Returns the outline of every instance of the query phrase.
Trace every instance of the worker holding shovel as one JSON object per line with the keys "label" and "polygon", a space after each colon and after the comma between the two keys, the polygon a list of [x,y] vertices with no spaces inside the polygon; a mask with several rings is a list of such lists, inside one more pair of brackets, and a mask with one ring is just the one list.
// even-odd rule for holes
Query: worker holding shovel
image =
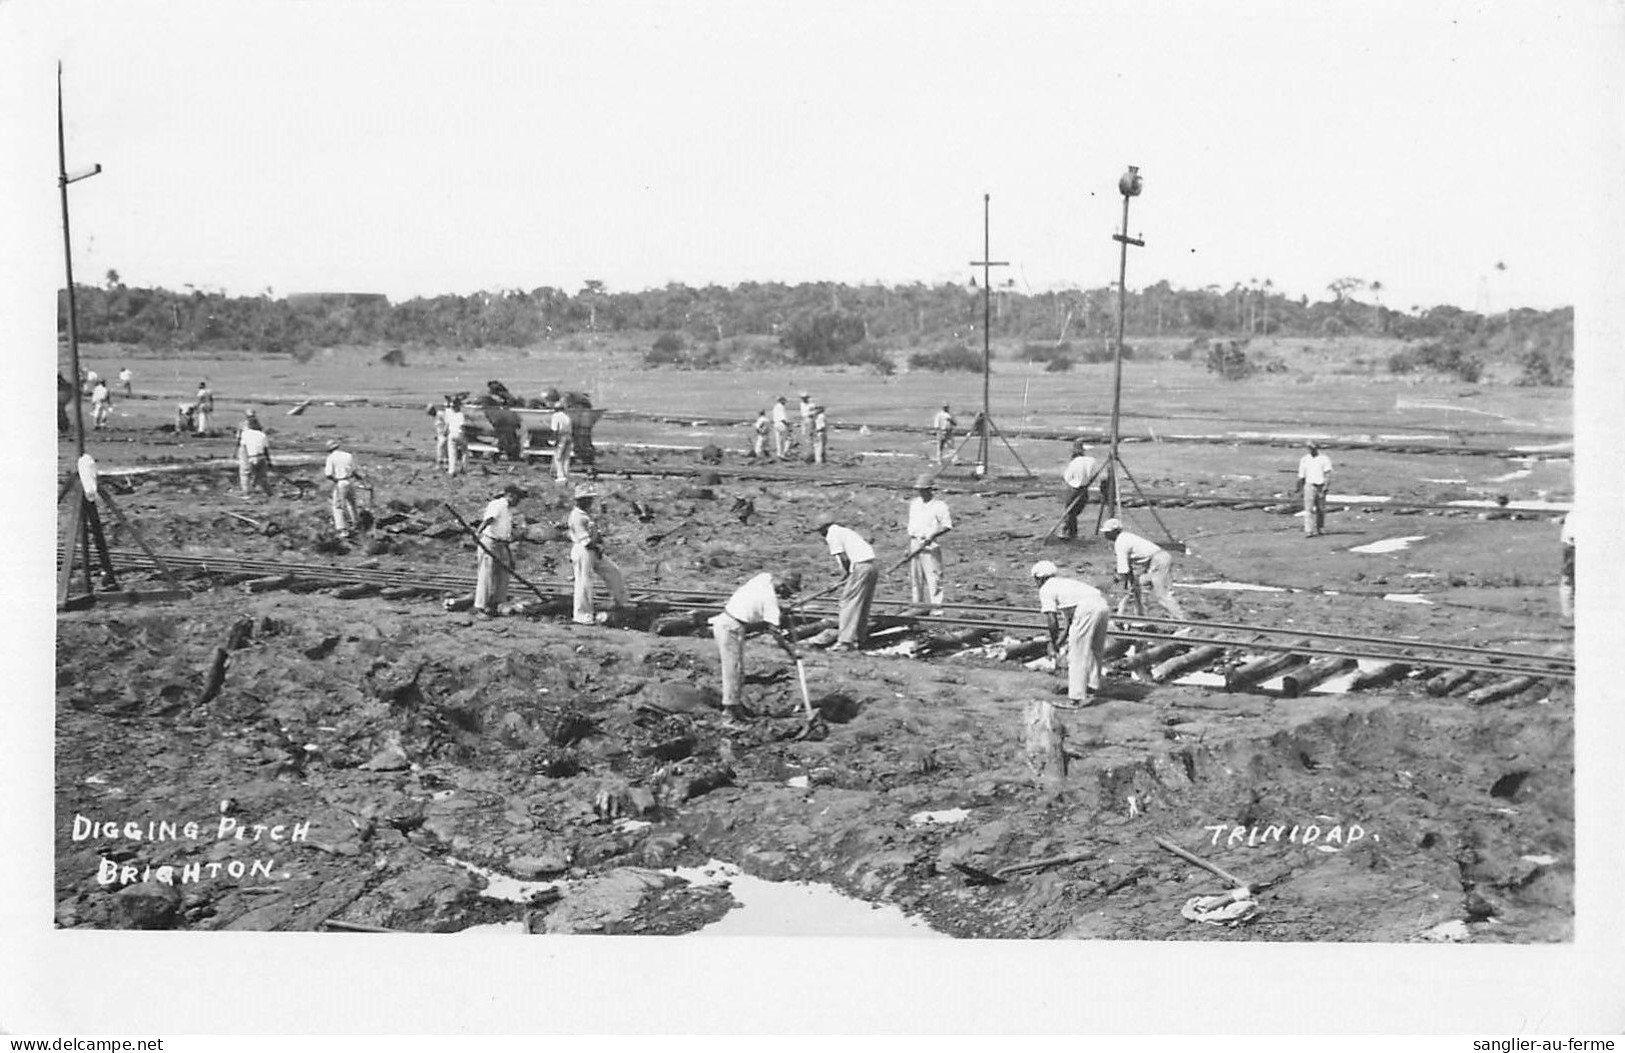
{"label": "worker holding shovel", "polygon": [[910,565],[912,602],[917,605],[930,604],[932,615],[941,615],[944,601],[942,581],[943,557],[939,539],[953,528],[950,511],[945,501],[934,497],[934,480],[930,474],[922,474],[915,481],[916,496],[909,504],[907,529],[910,540],[907,561]]}
{"label": "worker holding shovel", "polygon": [[519,485],[510,483],[488,503],[483,513],[476,537],[479,549],[474,605],[476,616],[486,618],[498,616],[501,605],[506,599],[513,562],[511,546],[514,532],[513,509],[525,497],[525,491]]}
{"label": "worker holding shovel", "polygon": [[805,696],[805,682],[800,659],[793,643],[783,630],[780,600],[789,598],[801,588],[801,575],[793,572],[782,576],[764,572],[753,577],[733,593],[720,613],[709,620],[719,649],[722,683],[722,708],[728,726],[737,728],[744,717],[740,694],[744,679],[744,645],[747,634],[766,629],[797,664],[806,703],[810,713],[810,704]]}

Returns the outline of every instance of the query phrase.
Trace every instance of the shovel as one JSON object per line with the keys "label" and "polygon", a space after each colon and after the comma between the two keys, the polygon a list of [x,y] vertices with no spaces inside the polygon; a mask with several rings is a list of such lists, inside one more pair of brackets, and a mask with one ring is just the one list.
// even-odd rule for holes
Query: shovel
{"label": "shovel", "polygon": [[1005,884],[1005,875],[1083,861],[1092,858],[1092,853],[1073,852],[1024,863],[1008,865],[991,872],[967,864],[957,863],[951,864],[969,879],[970,883],[976,885]]}
{"label": "shovel", "polygon": [[809,723],[816,719],[816,714],[811,704],[804,662],[800,657],[795,657],[795,663],[801,695],[804,705],[806,718]]}
{"label": "shovel", "polygon": [[1230,883],[1235,891],[1242,893],[1244,898],[1251,892],[1252,888],[1248,883],[1221,868],[1198,857],[1171,842],[1161,838],[1156,838],[1155,842],[1164,849]]}

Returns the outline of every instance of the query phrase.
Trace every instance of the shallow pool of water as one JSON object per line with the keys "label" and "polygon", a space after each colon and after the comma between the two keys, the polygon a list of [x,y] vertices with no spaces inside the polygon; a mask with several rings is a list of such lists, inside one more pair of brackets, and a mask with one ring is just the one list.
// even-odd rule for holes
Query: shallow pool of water
{"label": "shallow pool of water", "polygon": [[1234,591],[1273,592],[1277,593],[1289,590],[1280,587],[1241,582],[1218,581],[1203,583],[1178,583],[1177,587],[1182,588]]}
{"label": "shallow pool of water", "polygon": [[1357,553],[1378,554],[1403,550],[1409,547],[1412,543],[1426,539],[1422,536],[1408,536],[1384,539],[1364,545],[1353,547],[1347,551]]}
{"label": "shallow pool of water", "polygon": [[827,885],[811,883],[771,882],[745,875],[734,864],[712,861],[703,866],[666,871],[697,885],[726,884],[732,897],[741,905],[693,935],[703,936],[838,937],[950,938],[891,906],[875,906],[848,896]]}

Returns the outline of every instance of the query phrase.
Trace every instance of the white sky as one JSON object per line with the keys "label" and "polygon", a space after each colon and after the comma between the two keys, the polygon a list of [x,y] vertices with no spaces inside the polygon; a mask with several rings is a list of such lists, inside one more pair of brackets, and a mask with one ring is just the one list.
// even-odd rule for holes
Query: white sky
{"label": "white sky", "polygon": [[[1588,162],[1600,137],[1619,138],[1618,111],[1598,104],[1621,84],[1622,18],[1617,3],[1408,4],[1186,3],[439,3],[166,3],[24,4],[0,6],[0,28],[53,109],[54,60],[64,62],[70,170],[99,161],[105,173],[72,187],[76,277],[97,283],[111,267],[129,284],[223,288],[233,293],[341,289],[411,295],[603,281],[612,289],[767,280],[965,281],[982,253],[982,193],[992,194],[992,256],[1016,264],[1004,275],[1032,289],[1116,280],[1117,175],[1132,162],[1146,178],[1129,223],[1148,243],[1130,258],[1132,288],[1164,278],[1186,287],[1270,278],[1280,291],[1324,299],[1326,283],[1345,274],[1382,282],[1391,307],[1447,302],[1469,307],[1572,305],[1594,191]],[[55,195],[55,128],[41,120],[18,145],[33,156],[21,166]]]}

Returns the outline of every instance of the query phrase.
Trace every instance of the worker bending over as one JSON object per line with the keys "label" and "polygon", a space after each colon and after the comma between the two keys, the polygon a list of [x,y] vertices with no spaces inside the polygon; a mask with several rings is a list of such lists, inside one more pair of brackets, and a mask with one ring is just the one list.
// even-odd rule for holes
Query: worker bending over
{"label": "worker bending over", "polygon": [[[1058,568],[1051,561],[1040,561],[1031,568],[1031,575],[1039,587],[1040,612],[1045,615],[1051,656],[1068,667],[1068,699],[1076,706],[1090,705],[1090,693],[1099,691],[1110,612],[1109,604],[1099,590],[1085,582],[1058,576]],[[1067,640],[1064,652],[1060,646],[1063,631]],[[1068,620],[1063,629],[1061,622],[1063,616]]]}
{"label": "worker bending over", "polygon": [[1142,575],[1149,586],[1154,599],[1174,618],[1184,620],[1187,616],[1171,592],[1171,555],[1156,544],[1138,535],[1124,531],[1119,520],[1113,518],[1102,524],[1101,534],[1113,542],[1116,558],[1116,572],[1124,587],[1132,593],[1137,592],[1137,583]]}
{"label": "worker bending over", "polygon": [[710,620],[719,651],[722,683],[722,709],[728,721],[736,721],[744,716],[740,695],[745,676],[744,645],[748,635],[764,630],[771,634],[793,660],[798,657],[794,644],[781,628],[780,602],[801,589],[800,573],[791,573],[781,577],[764,572],[753,577],[735,591],[724,606],[723,611]]}
{"label": "worker bending over", "polygon": [[855,530],[837,524],[831,516],[824,516],[815,524],[814,531],[825,538],[831,555],[842,570],[843,588],[839,599],[838,638],[831,651],[855,651],[867,638],[868,617],[878,579],[877,571],[874,565],[874,550]]}

